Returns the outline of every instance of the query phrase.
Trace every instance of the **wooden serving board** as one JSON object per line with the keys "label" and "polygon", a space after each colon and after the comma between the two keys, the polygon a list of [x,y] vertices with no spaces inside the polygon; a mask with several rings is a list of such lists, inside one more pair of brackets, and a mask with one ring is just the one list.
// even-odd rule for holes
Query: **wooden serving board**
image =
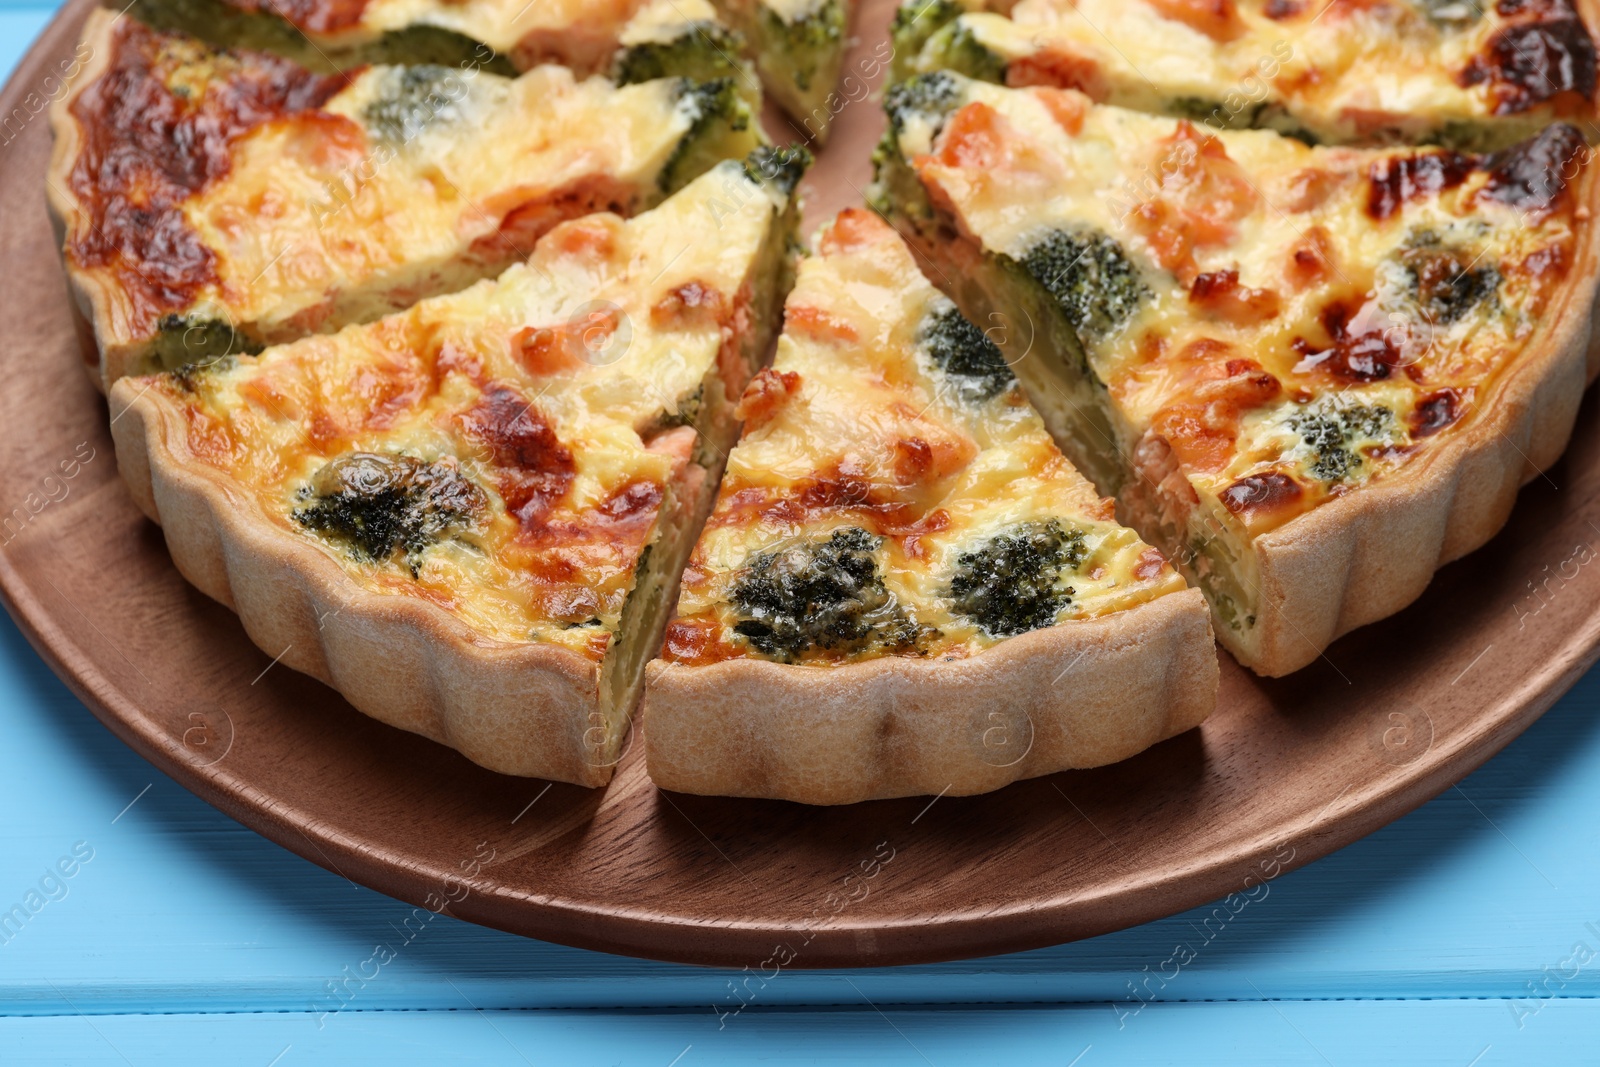
{"label": "wooden serving board", "polygon": [[[169,561],[160,531],[137,512],[116,474],[104,403],[90,383],[45,210],[43,179],[50,138],[43,110],[89,3],[77,0],[46,31],[0,97],[8,121],[0,149],[0,316],[7,382],[0,392],[0,583],[9,609],[37,648],[105,724],[146,758],[224,812],[311,861],[406,901],[529,936],[605,951],[762,971],[939,960],[1029,948],[1108,932],[1237,893],[1349,843],[1415,807],[1474,769],[1540,715],[1595,661],[1600,641],[1600,415],[1591,396],[1565,460],[1526,486],[1511,524],[1490,546],[1441,572],[1423,599],[1399,616],[1338,641],[1322,662],[1285,680],[1259,681],[1224,656],[1220,709],[1206,726],[1114,767],[1038,778],[977,799],[921,798],[828,809],[661,794],[647,779],[637,738],[606,791],[495,776],[443,747],[365,719],[330,690],[279,665],[252,645],[233,614],[188,587]],[[835,141],[813,174],[812,225],[860,199],[881,117],[865,86],[882,75],[890,2],[873,2],[864,13]]]}

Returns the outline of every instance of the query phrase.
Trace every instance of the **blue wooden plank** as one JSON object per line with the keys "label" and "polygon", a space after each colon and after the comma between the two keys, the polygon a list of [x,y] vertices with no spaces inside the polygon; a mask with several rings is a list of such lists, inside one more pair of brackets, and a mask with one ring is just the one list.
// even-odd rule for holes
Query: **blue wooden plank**
{"label": "blue wooden plank", "polygon": [[1493,1002],[1281,1002],[1162,1006],[1125,1028],[1103,1007],[1080,1006],[1052,1010],[879,1012],[865,1005],[853,1012],[751,1014],[722,1029],[710,1016],[677,1014],[620,1017],[581,1013],[495,1012],[355,1013],[319,1030],[313,1016],[249,1015],[74,1017],[0,1022],[0,1042],[10,1063],[132,1066],[223,1063],[278,1067],[312,1063],[377,1063],[561,1064],[565,1067],[688,1067],[719,1063],[913,1065],[921,1067],[982,1063],[1045,1063],[1074,1067],[1127,1063],[1183,1063],[1192,1067],[1264,1062],[1289,1067],[1402,1062],[1411,1067],[1491,1067],[1511,1063],[1594,1062],[1594,1034],[1600,1030],[1600,1002],[1565,1000],[1519,1029]]}

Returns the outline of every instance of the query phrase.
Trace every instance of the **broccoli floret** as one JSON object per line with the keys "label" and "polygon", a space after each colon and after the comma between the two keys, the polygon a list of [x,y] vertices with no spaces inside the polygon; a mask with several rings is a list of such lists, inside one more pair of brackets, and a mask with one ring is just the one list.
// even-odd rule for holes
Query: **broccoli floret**
{"label": "broccoli floret", "polygon": [[825,0],[817,9],[790,22],[770,6],[762,4],[759,15],[761,39],[770,44],[775,43],[784,55],[786,68],[800,91],[809,91],[812,80],[828,58],[840,49],[845,30],[846,16],[840,0]]}
{"label": "broccoli floret", "polygon": [[1481,256],[1447,246],[1433,230],[1420,230],[1410,236],[1397,255],[1407,296],[1427,323],[1434,325],[1449,325],[1459,321],[1477,306],[1496,297],[1502,277],[1496,265]]}
{"label": "broccoli floret", "polygon": [[895,13],[891,26],[891,38],[897,58],[911,59],[919,55],[931,37],[966,12],[967,6],[955,0],[905,0]]}
{"label": "broccoli floret", "polygon": [[688,118],[690,129],[661,170],[658,183],[662,191],[670,194],[700,175],[717,162],[732,155],[741,155],[749,149],[743,147],[736,153],[729,152],[729,135],[747,132],[753,123],[749,104],[739,92],[733,79],[725,78],[707,82],[697,82],[686,78],[680,80],[675,91],[677,108]]}
{"label": "broccoli floret", "polygon": [[1315,457],[1307,470],[1316,477],[1327,482],[1342,481],[1359,471],[1363,461],[1353,447],[1361,440],[1384,440],[1391,434],[1394,414],[1386,406],[1322,403],[1295,414],[1287,420],[1287,426],[1300,436]]}
{"label": "broccoli floret", "polygon": [[746,175],[757,184],[769,184],[787,198],[791,196],[813,161],[813,156],[807,149],[798,145],[783,147],[763,145],[749,155],[744,163]]}
{"label": "broccoli floret", "polygon": [[1061,584],[1064,577],[1080,568],[1088,555],[1083,532],[1052,519],[1046,522],[1027,522],[1018,524],[957,558],[957,568],[948,588],[954,610],[973,619],[989,635],[999,637],[1012,636],[1053,625],[1060,612],[1070,604],[1076,589]]}
{"label": "broccoli floret", "polygon": [[1429,19],[1447,28],[1460,28],[1474,24],[1482,18],[1484,13],[1480,0],[1413,0],[1416,4]]}
{"label": "broccoli floret", "polygon": [[958,19],[941,29],[928,40],[923,50],[921,62],[929,68],[951,70],[975,79],[1004,85],[1007,65],[1005,60],[980,42],[967,21]]}
{"label": "broccoli floret", "polygon": [[436,541],[471,528],[487,506],[486,495],[448,459],[427,463],[406,455],[356,452],[341,456],[318,470],[296,496],[306,504],[292,512],[296,523],[343,545],[355,558],[368,562],[385,562],[400,554],[414,577],[419,573],[423,552]]}
{"label": "broccoli floret", "polygon": [[918,344],[952,381],[962,397],[973,402],[986,401],[1007,391],[1016,379],[1000,350],[982,331],[963,316],[953,304],[947,303],[926,317],[919,330]]}
{"label": "broccoli floret", "polygon": [[174,372],[187,389],[192,383],[196,374],[226,364],[231,366],[231,356],[258,354],[263,347],[223,320],[192,315],[184,316],[169,314],[158,320],[152,355],[161,368]]}
{"label": "broccoli floret", "polygon": [[669,39],[641,43],[621,50],[613,60],[612,79],[621,86],[670,77],[685,77],[698,81],[740,77],[743,73],[737,58],[745,53],[745,43],[740,35],[719,23],[703,21],[684,23],[680,33]]}
{"label": "broccoli floret", "polygon": [[1073,328],[1086,339],[1107,336],[1125,323],[1151,294],[1138,269],[1115,239],[1098,230],[1085,229],[1077,231],[1052,230],[1028,250],[1021,263],[1025,270],[1054,296]]}
{"label": "broccoli floret", "polygon": [[907,122],[917,117],[923,117],[937,126],[942,124],[943,118],[958,107],[964,95],[962,86],[955,77],[943,70],[913,77],[892,86],[885,95],[884,105],[889,121],[889,138],[896,138],[904,132]]}
{"label": "broccoli floret", "polygon": [[460,103],[468,93],[468,82],[456,68],[434,65],[396,67],[387,72],[379,94],[362,112],[363,123],[375,136],[392,145],[403,145],[412,141],[434,122],[449,122],[461,118]]}
{"label": "broccoli floret", "polygon": [[873,649],[914,652],[930,632],[908,617],[885,587],[876,555],[881,539],[859,528],[849,527],[837,530],[825,541],[757,555],[731,588],[730,600],[740,620],[733,627],[758,653],[790,663],[815,650],[849,653]]}

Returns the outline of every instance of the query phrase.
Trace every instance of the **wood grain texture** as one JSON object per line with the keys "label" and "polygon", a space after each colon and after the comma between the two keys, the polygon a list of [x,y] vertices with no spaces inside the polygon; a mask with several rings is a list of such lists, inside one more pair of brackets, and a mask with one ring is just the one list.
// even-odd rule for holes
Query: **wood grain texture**
{"label": "wood grain texture", "polygon": [[[1484,550],[1446,569],[1416,606],[1339,642],[1319,665],[1279,682],[1255,681],[1226,659],[1219,712],[1206,726],[1115,767],[1043,778],[979,798],[880,802],[837,811],[666,795],[650,788],[635,746],[609,790],[541,789],[478,769],[448,750],[364,719],[319,684],[264,662],[228,612],[190,589],[172,569],[158,531],[138,515],[111,466],[104,405],[87,380],[39,189],[49,134],[35,119],[0,157],[0,253],[9,281],[0,294],[13,379],[0,397],[0,501],[15,509],[0,562],[0,586],[27,636],[116,734],[208,802],[309,860],[413,903],[444,903],[458,917],[564,943],[656,958],[758,967],[786,945],[789,967],[855,966],[960,957],[1060,942],[1124,927],[1231,894],[1353,841],[1449,786],[1525,728],[1593,661],[1600,636],[1600,576],[1577,553],[1600,538],[1600,436],[1590,398],[1568,457],[1524,491],[1511,526]],[[71,51],[82,2],[70,6],[24,62],[0,104],[7,113]],[[819,168],[818,212],[854,197],[865,161],[853,158],[854,172]],[[874,121],[871,102],[848,106],[827,159],[854,143],[846,125]],[[69,480],[60,464],[91,449]]]}

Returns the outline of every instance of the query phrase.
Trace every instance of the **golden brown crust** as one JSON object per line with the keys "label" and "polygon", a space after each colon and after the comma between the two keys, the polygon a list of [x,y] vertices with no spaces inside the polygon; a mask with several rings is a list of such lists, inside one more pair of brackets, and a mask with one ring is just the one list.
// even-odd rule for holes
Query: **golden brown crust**
{"label": "golden brown crust", "polygon": [[52,150],[46,174],[47,202],[74,302],[80,315],[92,328],[100,354],[98,364],[88,364],[90,377],[102,391],[142,357],[147,346],[131,345],[110,326],[117,321],[118,294],[97,274],[74,269],[65,259],[66,236],[88,224],[89,214],[72,191],[71,173],[84,148],[83,132],[71,109],[82,93],[104,75],[113,57],[112,33],[119,15],[98,7],[87,16],[79,49],[89,48],[88,56],[50,107],[50,123],[53,134]]}
{"label": "golden brown crust", "polygon": [[435,605],[407,597],[372,593],[355,584],[329,554],[273,524],[221,473],[182,458],[187,425],[175,405],[139,379],[128,378],[113,386],[110,403],[118,464],[136,502],[162,528],[178,571],[201,591],[236,611],[253,641],[270,656],[339,690],[356,708],[381,721],[449,745],[478,764],[503,773],[598,786],[610,781],[599,704],[599,665],[569,650],[538,643],[513,644],[486,639]]}
{"label": "golden brown crust", "polygon": [[[1580,230],[1578,254],[1568,284],[1517,362],[1484,395],[1480,417],[1394,474],[1320,507],[1253,541],[1260,569],[1258,638],[1253,648],[1240,647],[1228,632],[1218,631],[1223,644],[1258,675],[1282,676],[1314,662],[1334,639],[1356,628],[1398,612],[1421,595],[1438,568],[1486,544],[1508,520],[1519,488],[1559,458],[1570,436],[1584,388],[1593,378],[1600,352],[1593,344],[1591,319],[1600,309],[1595,277],[1600,270],[1600,236],[1592,220]],[[1600,181],[1590,168],[1576,199],[1592,213],[1600,208]]]}
{"label": "golden brown crust", "polygon": [[1200,724],[1214,707],[1219,676],[1208,611],[1198,591],[1190,589],[1109,616],[1072,622],[1014,637],[968,659],[948,661],[887,657],[834,667],[797,666],[739,658],[704,667],[685,667],[658,660],[649,665],[643,709],[649,774],[662,789],[698,794],[773,798],[827,806],[908,795],[977,795],[1029,777],[1117,762]]}

